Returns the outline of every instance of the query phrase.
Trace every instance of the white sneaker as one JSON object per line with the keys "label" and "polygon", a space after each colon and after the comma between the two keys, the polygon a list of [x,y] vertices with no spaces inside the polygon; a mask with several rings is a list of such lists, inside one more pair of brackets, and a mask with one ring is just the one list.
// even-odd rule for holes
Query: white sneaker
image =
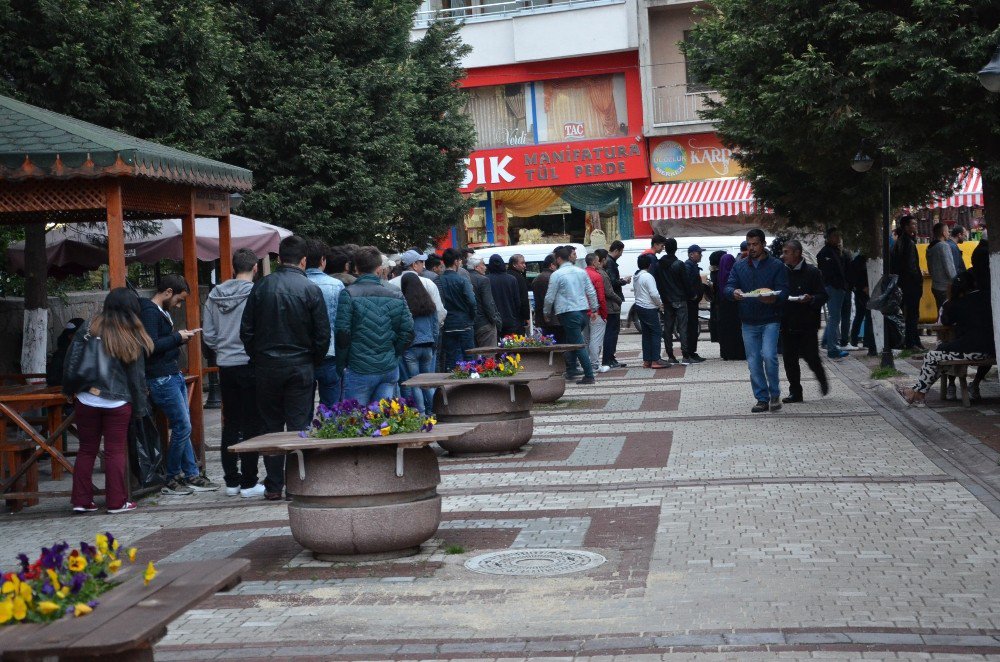
{"label": "white sneaker", "polygon": [[239,496],[241,492],[241,488],[238,486],[232,487],[226,486],[225,491],[225,496]]}
{"label": "white sneaker", "polygon": [[598,370],[598,372],[603,373],[609,372],[611,369],[611,367],[606,365],[602,365]]}
{"label": "white sneaker", "polygon": [[265,493],[265,488],[263,484],[258,484],[253,487],[245,489],[240,489],[240,496],[243,498],[248,498],[263,497]]}

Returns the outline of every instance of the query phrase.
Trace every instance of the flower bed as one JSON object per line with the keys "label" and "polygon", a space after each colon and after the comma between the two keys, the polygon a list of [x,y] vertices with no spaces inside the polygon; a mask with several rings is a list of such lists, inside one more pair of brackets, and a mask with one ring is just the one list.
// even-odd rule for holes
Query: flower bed
{"label": "flower bed", "polygon": [[338,403],[331,407],[320,404],[311,429],[308,433],[303,432],[300,436],[324,439],[363,437],[381,437],[396,434],[431,431],[436,421],[433,417],[427,417],[410,405],[408,400],[401,398],[392,398],[374,402],[366,406],[353,399]]}
{"label": "flower bed", "polygon": [[555,336],[537,333],[530,335],[521,335],[513,334],[504,336],[499,343],[500,348],[506,349],[548,347],[557,344]]}
{"label": "flower bed", "polygon": [[[98,604],[97,597],[118,585],[112,578],[121,568],[123,561],[118,554],[120,543],[109,533],[96,535],[94,546],[82,541],[78,549],[70,549],[69,543],[61,542],[49,548],[43,548],[40,557],[32,563],[24,553],[17,555],[21,565],[20,571],[4,573],[0,593],[0,625],[24,622],[33,623],[48,623],[69,615],[79,617],[91,613]],[[147,585],[158,573],[150,561],[143,576]],[[137,549],[129,548],[125,556],[131,564],[135,562]]]}
{"label": "flower bed", "polygon": [[505,377],[514,376],[523,369],[520,354],[510,354],[504,353],[496,357],[480,357],[471,361],[458,361],[451,373],[451,379],[473,379],[493,377]]}

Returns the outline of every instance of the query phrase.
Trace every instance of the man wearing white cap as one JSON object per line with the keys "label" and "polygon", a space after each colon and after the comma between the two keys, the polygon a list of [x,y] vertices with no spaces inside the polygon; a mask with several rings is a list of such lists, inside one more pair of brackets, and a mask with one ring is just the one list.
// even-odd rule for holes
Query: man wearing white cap
{"label": "man wearing white cap", "polygon": [[[423,272],[427,255],[419,253],[415,250],[411,249],[406,251],[400,256],[400,260],[404,268],[404,272],[411,271],[419,276]],[[431,298],[435,305],[437,311],[438,323],[442,324],[447,314],[442,301],[438,287],[432,280],[425,278],[420,278],[421,283]],[[401,289],[402,275],[390,280],[389,283]]]}

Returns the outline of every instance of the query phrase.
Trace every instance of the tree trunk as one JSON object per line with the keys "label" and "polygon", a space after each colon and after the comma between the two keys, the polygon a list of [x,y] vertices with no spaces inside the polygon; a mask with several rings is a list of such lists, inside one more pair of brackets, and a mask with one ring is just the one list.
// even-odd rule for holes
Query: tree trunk
{"label": "tree trunk", "polygon": [[25,290],[21,364],[22,373],[37,373],[44,374],[46,370],[48,313],[46,284],[48,267],[45,246],[46,229],[44,224],[39,222],[26,225],[25,230]]}
{"label": "tree trunk", "polygon": [[[883,219],[879,217],[868,224],[868,231],[865,236],[866,254],[869,258],[866,263],[869,288],[869,295],[882,276],[883,272],[882,247],[882,227]],[[884,334],[884,318],[881,312],[871,310],[872,329],[876,345],[876,351],[881,352],[883,348]]]}
{"label": "tree trunk", "polygon": [[[990,169],[981,167],[985,223],[989,240],[990,296],[992,310],[994,339],[996,347],[1000,349],[1000,180],[988,177],[987,173]],[[988,161],[981,164],[986,165]]]}

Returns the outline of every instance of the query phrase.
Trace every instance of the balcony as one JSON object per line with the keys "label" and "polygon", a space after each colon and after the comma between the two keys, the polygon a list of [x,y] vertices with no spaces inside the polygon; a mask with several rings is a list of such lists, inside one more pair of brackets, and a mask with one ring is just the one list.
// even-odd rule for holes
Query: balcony
{"label": "balcony", "polygon": [[414,23],[414,29],[426,28],[435,20],[462,20],[467,23],[483,21],[498,20],[533,14],[563,11],[574,9],[612,4],[619,4],[624,0],[510,0],[501,2],[487,2],[452,8],[423,9],[417,12]]}

